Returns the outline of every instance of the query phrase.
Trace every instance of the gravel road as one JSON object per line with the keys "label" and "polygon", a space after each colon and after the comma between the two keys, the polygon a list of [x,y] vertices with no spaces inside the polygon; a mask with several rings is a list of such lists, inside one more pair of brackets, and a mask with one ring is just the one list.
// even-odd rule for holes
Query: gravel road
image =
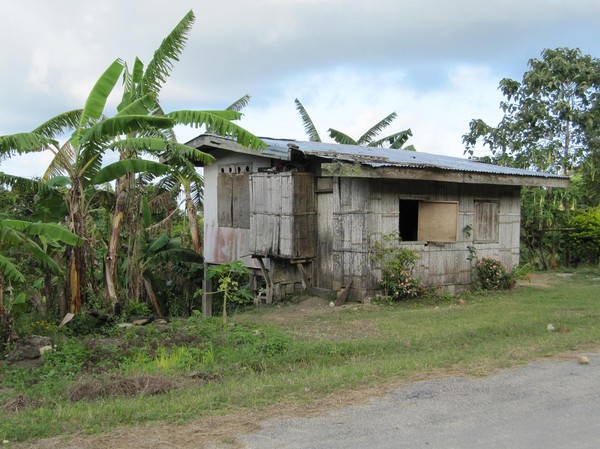
{"label": "gravel road", "polygon": [[373,399],[366,404],[344,408],[320,416],[305,418],[273,419],[263,423],[263,429],[256,433],[239,436],[239,441],[247,448],[307,449],[402,448],[485,449],[600,448],[600,352],[588,354],[589,364],[579,364],[576,356],[563,360],[550,360],[508,370],[483,378],[452,378],[408,384],[383,397]]}

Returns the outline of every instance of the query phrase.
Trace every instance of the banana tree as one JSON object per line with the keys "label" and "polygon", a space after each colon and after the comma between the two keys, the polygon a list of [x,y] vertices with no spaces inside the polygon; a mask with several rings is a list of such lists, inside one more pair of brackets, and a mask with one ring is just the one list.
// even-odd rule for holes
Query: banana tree
{"label": "banana tree", "polygon": [[12,219],[2,213],[0,217],[0,319],[4,316],[5,311],[3,294],[5,281],[13,283],[22,283],[26,278],[10,254],[11,251],[24,251],[36,258],[46,270],[56,273],[61,273],[62,269],[53,258],[48,255],[42,246],[52,242],[61,242],[76,247],[82,243],[81,239],[64,227],[50,223],[32,223],[27,221]]}
{"label": "banana tree", "polygon": [[151,305],[157,316],[162,317],[163,313],[157,296],[155,286],[160,277],[156,274],[157,268],[165,264],[174,263],[203,263],[203,257],[195,251],[182,247],[180,238],[171,238],[167,233],[163,233],[155,238],[151,238],[148,230],[151,225],[151,214],[146,196],[142,202],[142,214],[143,228],[140,236],[141,242],[141,256],[139,262],[144,288]]}
{"label": "banana tree", "polygon": [[[395,149],[402,149],[411,151],[415,151],[414,145],[403,146],[412,135],[412,131],[408,129],[374,140],[378,135],[382,131],[390,125],[397,116],[396,112],[393,112],[387,116],[373,126],[356,140],[344,133],[329,127],[328,131],[330,136],[337,144],[345,144],[376,147],[385,147]],[[300,116],[310,141],[317,142],[322,141],[311,118],[302,104],[298,99],[295,99],[296,108]]]}
{"label": "banana tree", "polygon": [[[147,108],[146,112],[153,116],[166,116],[181,124],[196,126],[204,125],[207,131],[235,138],[239,143],[254,148],[260,148],[265,145],[256,137],[231,122],[240,118],[239,109],[247,103],[249,96],[243,97],[227,111],[180,111],[175,113],[165,114],[158,100],[163,85],[169,77],[174,64],[179,58],[183,50],[195,18],[193,12],[189,11],[162,42],[147,67],[136,57],[131,73],[126,66],[124,77],[124,91],[121,103],[118,108],[120,112],[133,108]],[[195,207],[191,199],[191,190],[200,178],[189,165],[182,161],[191,159],[208,163],[212,161],[211,157],[193,148],[178,144],[173,130],[168,128],[139,131],[131,134],[112,148],[119,150],[121,161],[137,159],[141,153],[149,153],[172,165],[177,161],[177,165],[185,168],[177,175],[186,194],[186,209],[188,214],[194,248],[200,253],[199,234]],[[116,200],[108,249],[105,259],[105,279],[106,293],[113,305],[117,303],[117,273],[120,239],[126,211],[139,211],[139,201],[135,203],[134,198],[141,198],[141,195],[133,195],[131,190],[135,188],[135,178],[128,172],[116,180]],[[133,222],[131,232],[137,232],[137,223]],[[136,284],[135,279],[130,279],[129,284]]]}
{"label": "banana tree", "polygon": [[[92,89],[82,109],[67,112],[51,119],[32,132],[0,137],[0,150],[2,154],[48,149],[54,153],[54,158],[44,176],[45,180],[64,175],[69,180],[65,195],[68,214],[67,219],[69,229],[84,241],[83,245],[73,248],[69,256],[69,309],[73,314],[79,311],[87,293],[91,288],[91,244],[87,234],[86,223],[89,213],[88,191],[98,182],[113,179],[114,173],[121,173],[120,177],[144,171],[152,166],[147,162],[135,163],[128,159],[137,159],[138,152],[149,151],[164,155],[166,160],[171,151],[192,154],[198,150],[175,143],[171,131],[176,125],[205,126],[221,134],[233,137],[242,145],[253,148],[259,148],[265,145],[260,139],[232,122],[242,116],[238,111],[200,111],[184,110],[164,113],[158,104],[157,93],[182,49],[186,32],[194,18],[191,10],[183,20],[181,30],[171,40],[171,35],[164,41],[145,72],[141,62],[137,59],[130,77],[124,63],[118,58],[105,70]],[[108,98],[123,74],[125,81],[123,99],[115,116],[107,118],[103,113]],[[108,150],[124,151],[128,149],[133,158],[124,158],[104,173],[103,177],[96,177],[102,167],[103,157]],[[61,146],[55,138],[70,132],[72,136]],[[116,304],[116,290],[110,295],[111,303]],[[109,272],[114,281],[114,269],[111,264]],[[116,256],[108,262],[116,264]]]}

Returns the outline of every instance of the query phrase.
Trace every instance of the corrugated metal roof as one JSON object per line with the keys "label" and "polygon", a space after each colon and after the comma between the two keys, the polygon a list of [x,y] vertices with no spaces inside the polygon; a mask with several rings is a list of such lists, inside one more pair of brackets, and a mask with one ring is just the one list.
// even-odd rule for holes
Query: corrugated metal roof
{"label": "corrugated metal roof", "polygon": [[376,167],[430,168],[453,171],[506,175],[568,179],[565,177],[542,172],[506,167],[472,161],[467,159],[412,151],[330,143],[311,142],[283,139],[261,138],[269,147],[261,152],[266,156],[284,160],[290,160],[290,148],[297,150],[308,156],[323,158],[335,161],[356,163]]}

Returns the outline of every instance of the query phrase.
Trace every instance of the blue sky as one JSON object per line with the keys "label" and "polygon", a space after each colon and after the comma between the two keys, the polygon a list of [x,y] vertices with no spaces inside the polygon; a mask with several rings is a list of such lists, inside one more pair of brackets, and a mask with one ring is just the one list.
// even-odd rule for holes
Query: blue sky
{"label": "blue sky", "polygon": [[[544,48],[578,47],[585,53],[600,58],[600,2],[585,0],[503,0],[457,0],[450,2],[435,0],[232,0],[225,2],[174,0],[168,3],[154,0],[105,1],[48,0],[3,0],[0,4],[0,16],[4,18],[0,33],[0,135],[30,130],[55,114],[82,106],[95,80],[117,56],[131,63],[137,55],[147,64],[161,41],[190,8],[195,11],[196,21],[186,48],[163,91],[161,101],[165,109],[222,109],[246,93],[253,97],[240,124],[260,136],[306,139],[293,102],[297,96],[303,103],[324,139],[330,126],[356,137],[393,110],[399,113],[389,132],[412,128],[413,136],[409,141],[420,151],[461,157],[464,149],[461,140],[472,118],[481,118],[493,124],[500,120],[498,82],[505,77],[520,79],[530,58],[538,57]],[[25,176],[41,176],[51,157],[46,153],[0,161],[0,171]],[[178,137],[183,142],[199,134],[197,129],[179,129]],[[117,101],[115,97],[105,112],[111,114]]]}

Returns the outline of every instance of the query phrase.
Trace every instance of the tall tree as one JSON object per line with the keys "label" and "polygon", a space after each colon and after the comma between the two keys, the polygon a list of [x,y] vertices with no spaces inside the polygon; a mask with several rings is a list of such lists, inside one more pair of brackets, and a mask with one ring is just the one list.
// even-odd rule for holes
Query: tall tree
{"label": "tall tree", "polygon": [[496,126],[491,126],[480,119],[470,121],[469,130],[463,137],[468,153],[473,156],[475,147],[480,141],[491,150],[496,160],[522,167],[569,175],[578,169],[598,147],[598,132],[600,121],[600,61],[588,55],[583,55],[579,49],[558,48],[542,50],[541,59],[530,59],[521,82],[507,78],[500,80],[499,88],[506,99],[499,104],[504,116]]}
{"label": "tall tree", "polygon": [[570,216],[577,207],[598,205],[597,183],[600,170],[600,60],[581,53],[579,49],[558,48],[542,50],[540,59],[531,59],[521,81],[505,78],[500,81],[499,88],[505,98],[499,105],[504,115],[495,127],[477,118],[469,123],[469,132],[463,136],[467,154],[473,157],[477,146],[481,144],[491,150],[493,156],[482,158],[486,162],[545,171],[571,177],[571,186],[566,190],[535,188],[521,189],[521,238],[526,250],[523,256],[540,268],[550,268],[561,262],[569,262],[569,245],[565,244],[565,230],[570,227]]}
{"label": "tall tree", "polygon": [[[412,131],[408,129],[383,137],[377,137],[381,132],[390,125],[397,116],[396,112],[393,112],[374,125],[356,140],[344,133],[329,127],[328,131],[330,136],[336,143],[343,144],[358,145],[376,147],[385,147],[415,151],[414,145],[403,146],[412,135]],[[313,122],[305,108],[299,100],[295,99],[296,108],[301,118],[307,135],[310,141],[317,142],[322,141]]]}

